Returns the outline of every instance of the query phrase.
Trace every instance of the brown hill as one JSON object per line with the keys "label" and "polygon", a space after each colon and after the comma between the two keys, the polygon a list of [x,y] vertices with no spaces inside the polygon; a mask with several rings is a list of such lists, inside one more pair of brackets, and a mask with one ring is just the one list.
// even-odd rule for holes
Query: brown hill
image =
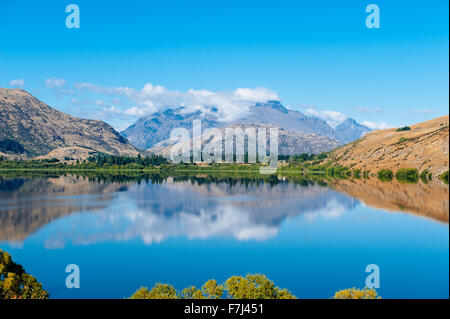
{"label": "brown hill", "polygon": [[420,171],[427,169],[435,175],[437,175],[449,170],[449,115],[410,126],[410,130],[397,131],[397,128],[369,132],[365,136],[358,140],[332,151],[329,157],[334,160],[339,164],[348,167],[357,168],[363,170],[370,170],[373,174],[382,169],[390,169],[395,171],[401,168],[416,168]]}
{"label": "brown hill", "polygon": [[138,155],[138,150],[133,146],[107,123],[96,120],[81,119],[56,110],[43,103],[24,90],[16,89],[6,89],[0,88],[0,152],[10,157],[28,158],[46,154],[59,148],[76,147],[93,152],[99,152],[116,155]]}

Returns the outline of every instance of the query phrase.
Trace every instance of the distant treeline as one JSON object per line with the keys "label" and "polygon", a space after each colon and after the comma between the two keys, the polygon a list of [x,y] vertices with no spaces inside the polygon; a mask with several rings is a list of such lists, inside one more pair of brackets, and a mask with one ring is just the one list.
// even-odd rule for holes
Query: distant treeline
{"label": "distant treeline", "polygon": [[238,171],[216,172],[200,173],[192,171],[154,171],[150,172],[140,171],[79,171],[69,172],[62,170],[58,171],[32,170],[16,171],[6,170],[0,172],[0,191],[4,185],[5,189],[9,190],[20,187],[26,178],[55,178],[68,175],[73,176],[77,179],[100,183],[104,182],[123,183],[127,182],[161,184],[165,182],[170,177],[175,182],[188,182],[199,185],[213,184],[225,184],[231,187],[235,185],[256,186],[266,184],[273,186],[283,183],[292,183],[304,187],[315,185],[322,186],[326,186],[328,182],[327,179],[320,175],[306,176],[299,174],[283,176],[264,174],[257,172]]}
{"label": "distant treeline", "polygon": [[87,169],[110,168],[141,169],[147,167],[156,167],[164,164],[168,164],[168,160],[160,155],[154,155],[143,157],[139,154],[137,157],[123,156],[118,156],[103,154],[100,154],[89,157],[85,160],[74,159],[67,156],[64,161],[54,158],[50,159],[16,160],[8,160],[4,157],[0,155],[0,168],[7,169],[18,169],[22,168],[27,169]]}
{"label": "distant treeline", "polygon": [[[6,170],[10,169],[15,170],[22,169],[31,170],[35,169],[42,170],[62,171],[81,170],[100,172],[146,171],[171,172],[177,171],[188,172],[224,172],[229,176],[235,172],[258,172],[260,167],[265,164],[255,163],[251,164],[241,163],[215,163],[198,165],[190,163],[173,164],[164,157],[160,155],[143,156],[139,155],[136,157],[98,154],[83,160],[75,160],[71,158],[67,158],[63,161],[56,159],[24,160],[8,160],[0,155],[0,169]],[[279,163],[277,173],[312,175],[340,178],[368,178],[376,176],[383,181],[391,181],[395,178],[401,183],[416,183],[420,180],[426,184],[433,178],[432,173],[426,169],[421,172],[414,168],[403,168],[394,173],[391,169],[382,169],[376,172],[354,168],[355,163],[349,167],[343,166],[328,158],[328,153],[314,154],[303,153],[298,155],[280,155],[279,160],[283,163]],[[447,171],[437,177],[448,184],[449,179]]]}
{"label": "distant treeline", "polygon": [[328,157],[327,153],[314,154],[302,153],[303,154],[293,155],[279,155],[277,159],[287,161],[294,163],[295,162],[302,163],[307,161],[318,160],[322,160]]}
{"label": "distant treeline", "polygon": [[121,166],[131,164],[136,164],[144,167],[153,166],[158,166],[162,164],[167,164],[168,160],[161,155],[157,155],[153,154],[150,156],[143,157],[139,154],[137,157],[121,156],[117,156],[102,154],[89,157],[86,160],[90,163],[94,163],[100,167],[107,166],[116,165]]}

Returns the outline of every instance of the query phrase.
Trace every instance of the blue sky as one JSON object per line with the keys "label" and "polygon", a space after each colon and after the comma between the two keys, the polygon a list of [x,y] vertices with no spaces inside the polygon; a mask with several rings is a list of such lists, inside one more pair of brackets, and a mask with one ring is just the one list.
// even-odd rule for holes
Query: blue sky
{"label": "blue sky", "polygon": [[[375,127],[406,125],[448,114],[449,96],[448,1],[442,1],[213,1],[141,1],[135,0],[121,1],[63,0],[42,2],[0,0],[0,87],[22,87],[53,107],[74,115],[105,120],[118,129],[123,129],[141,115],[178,103],[186,103],[193,107],[203,102],[220,103],[228,115],[240,109],[241,103],[275,96],[291,108],[322,117],[333,123],[349,116],[361,122],[370,122]],[[372,2],[380,7],[381,29],[367,29],[365,7]],[[72,2],[80,7],[80,29],[68,29],[65,25],[66,16],[65,7]],[[235,92],[241,88],[250,88],[239,93],[237,98]]]}

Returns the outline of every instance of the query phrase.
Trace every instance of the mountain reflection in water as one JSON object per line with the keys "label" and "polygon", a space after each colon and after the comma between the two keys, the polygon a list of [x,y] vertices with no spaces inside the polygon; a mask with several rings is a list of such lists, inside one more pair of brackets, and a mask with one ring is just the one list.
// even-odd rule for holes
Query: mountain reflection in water
{"label": "mountain reflection in water", "polygon": [[70,216],[70,223],[56,223],[50,237],[45,239],[45,246],[49,248],[62,248],[68,243],[79,245],[87,245],[98,242],[140,240],[147,244],[162,242],[167,238],[183,236],[190,239],[204,239],[212,237],[223,237],[238,240],[265,240],[276,236],[283,222],[288,219],[302,214],[312,219],[316,217],[337,218],[348,210],[354,208],[361,201],[370,206],[390,211],[410,212],[448,223],[448,187],[437,181],[429,184],[402,185],[396,182],[384,183],[373,178],[369,180],[333,180],[326,183],[278,177],[264,180],[253,178],[217,178],[206,176],[176,177],[163,177],[155,175],[145,179],[90,178],[70,175],[49,178],[39,177],[28,178],[8,177],[0,178],[0,242],[20,242],[41,228],[65,216]]}

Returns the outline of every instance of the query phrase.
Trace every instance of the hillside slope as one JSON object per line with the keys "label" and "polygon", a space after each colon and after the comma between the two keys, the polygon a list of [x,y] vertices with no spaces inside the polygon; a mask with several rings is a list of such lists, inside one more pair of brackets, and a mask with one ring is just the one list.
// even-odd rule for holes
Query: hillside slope
{"label": "hillside slope", "polygon": [[138,150],[133,146],[107,123],[96,120],[81,119],[56,110],[43,103],[24,90],[16,89],[6,89],[0,88],[0,152],[10,157],[28,158],[46,154],[59,148],[76,147],[87,149],[93,152],[100,152],[117,155],[138,155]]}
{"label": "hillside slope", "polygon": [[427,169],[435,175],[443,173],[449,169],[449,115],[445,116],[410,126],[410,130],[398,131],[396,128],[369,132],[362,138],[335,150],[330,154],[330,158],[339,164],[348,167],[358,168],[364,170],[369,170],[374,173],[382,169],[390,169],[395,171],[401,168],[416,168],[420,171]]}

